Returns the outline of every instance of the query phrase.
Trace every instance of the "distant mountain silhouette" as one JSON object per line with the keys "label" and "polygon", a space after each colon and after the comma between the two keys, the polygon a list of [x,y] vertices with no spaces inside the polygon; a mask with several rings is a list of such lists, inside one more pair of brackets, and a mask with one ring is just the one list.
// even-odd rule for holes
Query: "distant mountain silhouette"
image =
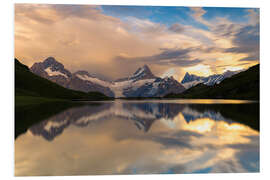
{"label": "distant mountain silhouette", "polygon": [[221,74],[216,74],[205,77],[201,76],[197,76],[192,74],[190,74],[187,72],[181,82],[183,86],[187,89],[191,88],[192,87],[197,85],[198,84],[202,83],[209,86],[213,86],[213,85],[221,83],[223,80],[241,72],[244,70],[234,71],[229,71],[229,70]]}
{"label": "distant mountain silhouette", "polygon": [[259,100],[259,64],[256,65],[251,67],[247,70],[234,75],[229,78],[227,78],[222,81],[218,84],[216,84],[212,86],[208,86],[202,83],[198,84],[195,86],[181,93],[172,93],[165,96],[165,98],[195,98],[222,99],[240,99]]}

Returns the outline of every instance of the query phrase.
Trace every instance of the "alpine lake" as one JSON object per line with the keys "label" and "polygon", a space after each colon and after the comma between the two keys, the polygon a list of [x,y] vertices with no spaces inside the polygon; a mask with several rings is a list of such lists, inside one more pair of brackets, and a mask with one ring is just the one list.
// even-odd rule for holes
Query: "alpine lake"
{"label": "alpine lake", "polygon": [[176,100],[121,100],[71,103],[72,105],[60,103],[48,103],[27,107],[16,108],[15,113],[15,176],[40,176],[95,175],[130,174],[173,174],[196,173],[228,173],[259,172],[260,157],[259,144],[259,103],[254,101],[201,99],[180,99]]}

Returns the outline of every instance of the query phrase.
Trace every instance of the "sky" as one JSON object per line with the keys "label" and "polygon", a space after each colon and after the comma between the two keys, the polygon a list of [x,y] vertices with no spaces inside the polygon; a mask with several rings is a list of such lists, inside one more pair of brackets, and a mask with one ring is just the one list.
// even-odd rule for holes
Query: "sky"
{"label": "sky", "polygon": [[166,6],[113,6],[79,5],[34,4],[15,4],[15,57],[25,64],[31,67],[36,62],[40,62],[51,56],[64,65],[70,71],[86,70],[90,73],[98,75],[109,80],[113,80],[131,75],[141,66],[147,64],[156,76],[172,76],[180,82],[186,72],[202,76],[206,76],[230,70],[237,70],[244,69],[259,63],[259,41],[260,37],[259,8],[253,8],[178,7]]}

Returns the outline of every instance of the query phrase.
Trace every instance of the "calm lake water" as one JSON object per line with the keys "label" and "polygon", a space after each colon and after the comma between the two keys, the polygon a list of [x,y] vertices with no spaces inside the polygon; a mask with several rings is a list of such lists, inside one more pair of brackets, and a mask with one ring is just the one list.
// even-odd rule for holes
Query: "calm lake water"
{"label": "calm lake water", "polygon": [[117,101],[105,102],[85,103],[79,106],[63,107],[58,104],[21,109],[16,109],[16,116],[15,129],[16,133],[15,148],[15,176],[50,175],[79,175],[136,174],[177,173],[207,173],[248,172],[259,172],[259,105],[248,101],[226,100],[165,100],[135,101],[115,100]]}

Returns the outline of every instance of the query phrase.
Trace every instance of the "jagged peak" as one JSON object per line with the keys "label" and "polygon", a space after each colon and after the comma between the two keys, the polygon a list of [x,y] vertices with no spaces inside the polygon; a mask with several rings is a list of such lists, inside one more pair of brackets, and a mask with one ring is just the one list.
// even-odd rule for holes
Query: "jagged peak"
{"label": "jagged peak", "polygon": [[142,66],[137,69],[133,74],[133,75],[125,78],[121,78],[114,81],[116,82],[119,82],[129,80],[133,80],[135,81],[143,79],[152,79],[157,78],[151,71],[149,67],[146,64]]}
{"label": "jagged peak", "polygon": [[182,83],[191,82],[189,81],[198,80],[201,78],[203,78],[203,77],[192,74],[189,74],[187,71],[181,82]]}
{"label": "jagged peak", "polygon": [[184,77],[203,77],[201,76],[200,76],[186,72]]}
{"label": "jagged peak", "polygon": [[153,75],[149,67],[147,67],[149,66],[145,64],[144,66],[138,68],[133,75],[133,76],[137,76],[142,74],[143,73],[151,75]]}
{"label": "jagged peak", "polygon": [[54,57],[49,57],[45,59],[42,63],[44,65],[46,66],[44,67],[54,66],[62,68],[64,68],[64,65],[56,60]]}
{"label": "jagged peak", "polygon": [[55,58],[50,56],[50,57],[47,58],[43,61],[46,62],[55,62],[59,63],[58,60],[57,62]]}
{"label": "jagged peak", "polygon": [[142,67],[142,68],[146,70],[150,70],[149,66],[146,64]]}
{"label": "jagged peak", "polygon": [[189,76],[191,75],[187,72],[186,71],[185,76]]}

